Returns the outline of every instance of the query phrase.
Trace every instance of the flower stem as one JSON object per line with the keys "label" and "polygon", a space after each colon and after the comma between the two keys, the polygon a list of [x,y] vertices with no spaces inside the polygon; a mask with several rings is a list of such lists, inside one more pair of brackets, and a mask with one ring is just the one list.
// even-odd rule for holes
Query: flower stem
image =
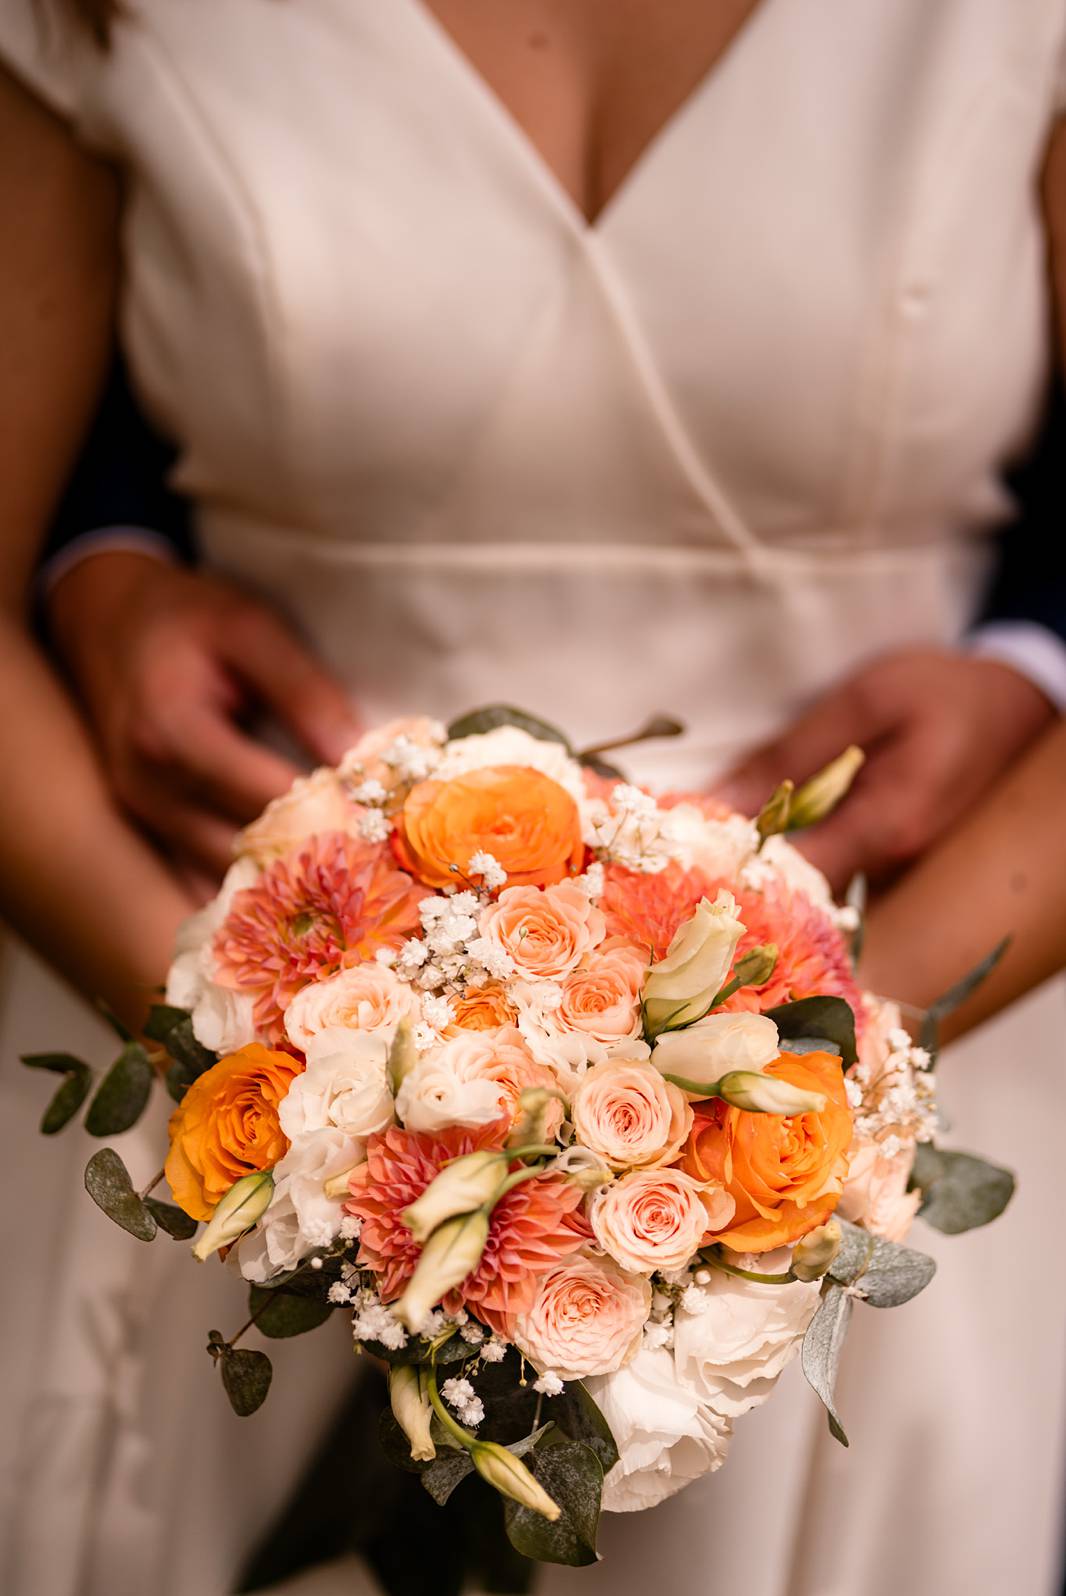
{"label": "flower stem", "polygon": [[464,1449],[469,1450],[477,1443],[477,1437],[459,1423],[448,1411],[440,1396],[437,1384],[435,1360],[429,1368],[427,1375],[427,1393],[433,1410],[443,1427]]}
{"label": "flower stem", "polygon": [[749,1270],[727,1263],[716,1255],[701,1251],[700,1257],[712,1267],[732,1276],[764,1284],[778,1284],[793,1283],[797,1278],[790,1270],[783,1273],[763,1273]]}
{"label": "flower stem", "polygon": [[165,1172],[164,1169],[160,1169],[155,1175],[141,1191],[138,1195],[142,1200],[149,1195],[162,1180]]}

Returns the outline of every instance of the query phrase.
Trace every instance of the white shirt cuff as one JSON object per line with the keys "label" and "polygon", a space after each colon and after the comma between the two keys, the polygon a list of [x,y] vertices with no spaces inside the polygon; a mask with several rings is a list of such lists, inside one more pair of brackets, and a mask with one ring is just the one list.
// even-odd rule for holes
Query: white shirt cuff
{"label": "white shirt cuff", "polygon": [[967,650],[977,656],[999,661],[1012,667],[1039,688],[1061,714],[1066,713],[1066,641],[1048,627],[1037,622],[1022,620],[995,620],[976,627],[966,641]]}
{"label": "white shirt cuff", "polygon": [[45,562],[38,573],[37,586],[40,597],[47,597],[63,577],[88,558],[103,552],[130,552],[142,554],[170,564],[176,563],[176,555],[173,547],[163,535],[148,528],[133,526],[111,526],[88,531],[79,535]]}

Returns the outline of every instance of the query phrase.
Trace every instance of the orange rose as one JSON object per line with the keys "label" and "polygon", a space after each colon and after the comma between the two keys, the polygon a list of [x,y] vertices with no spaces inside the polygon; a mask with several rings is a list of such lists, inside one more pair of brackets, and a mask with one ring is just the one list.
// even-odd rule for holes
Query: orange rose
{"label": "orange rose", "polygon": [[457,872],[466,874],[472,855],[483,851],[491,854],[505,871],[510,884],[541,886],[558,882],[581,869],[584,853],[579,814],[574,799],[557,782],[528,766],[490,766],[475,769],[445,782],[427,780],[415,786],[406,798],[395,837],[396,852],[403,867],[432,887],[456,885]]}
{"label": "orange rose", "polygon": [[468,989],[464,996],[450,998],[454,1021],[446,1028],[444,1034],[450,1037],[458,1035],[463,1030],[493,1030],[503,1026],[513,1026],[516,1018],[516,1010],[499,983],[489,983],[481,987]]}
{"label": "orange rose", "polygon": [[706,1235],[706,1242],[723,1242],[736,1252],[762,1253],[794,1242],[826,1220],[837,1206],[848,1169],[848,1151],[852,1134],[852,1115],[847,1102],[840,1059],[834,1054],[815,1052],[802,1055],[782,1054],[768,1064],[764,1073],[826,1097],[824,1110],[787,1117],[734,1109],[715,1099],[695,1106],[696,1117],[680,1166],[698,1179],[722,1184],[736,1201],[736,1214],[727,1229]]}
{"label": "orange rose", "polygon": [[169,1121],[170,1148],[164,1170],[176,1203],[194,1220],[207,1220],[222,1197],[236,1181],[252,1172],[272,1168],[290,1145],[280,1126],[277,1109],[303,1065],[290,1055],[253,1042],[221,1059],[191,1085]]}

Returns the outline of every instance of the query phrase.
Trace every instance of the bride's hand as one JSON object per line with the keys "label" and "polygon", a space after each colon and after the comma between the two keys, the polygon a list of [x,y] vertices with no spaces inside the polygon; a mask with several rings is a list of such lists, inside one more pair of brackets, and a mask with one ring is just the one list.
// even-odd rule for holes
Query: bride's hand
{"label": "bride's hand", "polygon": [[754,814],[782,779],[804,780],[852,742],[864,748],[868,758],[848,798],[828,821],[799,838],[801,848],[839,890],[860,870],[874,882],[888,878],[923,854],[970,807],[1057,716],[1052,704],[1027,677],[1000,662],[945,650],[912,648],[887,655],[862,668],[823,697],[777,739],[754,752],[715,790],[743,811]]}
{"label": "bride's hand", "polygon": [[359,731],[344,689],[316,662],[276,613],[226,583],[137,553],[103,550],[84,559],[63,576],[48,595],[46,616],[53,647],[67,668],[94,729],[109,781],[118,800],[154,835],[215,873],[229,864],[234,827],[251,820],[300,773],[291,763],[241,731],[240,718],[254,707],[269,708],[313,758],[335,763]]}

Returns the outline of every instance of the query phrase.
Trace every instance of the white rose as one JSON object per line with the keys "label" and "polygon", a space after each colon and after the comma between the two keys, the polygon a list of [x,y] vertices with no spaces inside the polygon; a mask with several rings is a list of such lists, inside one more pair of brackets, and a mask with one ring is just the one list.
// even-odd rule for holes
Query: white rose
{"label": "white rose", "polygon": [[472,735],[448,743],[434,772],[435,780],[446,781],[475,769],[505,765],[526,767],[538,770],[558,783],[581,805],[586,797],[580,765],[569,756],[561,743],[536,738],[514,726],[501,726],[486,733]]}
{"label": "white rose", "polygon": [[[492,1031],[463,1032],[424,1054],[405,1077],[397,1095],[397,1114],[408,1129],[433,1133],[454,1124],[474,1126],[489,1123],[506,1115],[517,1118],[521,1093],[528,1088],[556,1089],[556,1080],[551,1070],[534,1059],[518,1030],[511,1026]],[[556,1105],[553,1122],[546,1128],[553,1136],[562,1118],[561,1105]]]}
{"label": "white rose", "polygon": [[777,1026],[768,1016],[744,1012],[718,1012],[680,1030],[664,1032],[658,1039],[652,1052],[652,1062],[662,1072],[706,1085],[712,1084],[732,1070],[761,1071],[779,1052]]}
{"label": "white rose", "polygon": [[852,1145],[848,1175],[837,1211],[840,1218],[862,1226],[887,1240],[898,1243],[904,1242],[922,1199],[921,1191],[907,1191],[914,1154],[914,1142],[908,1139],[902,1141],[892,1156],[886,1156],[875,1141],[861,1141]]}
{"label": "white rose", "polygon": [[[674,1317],[674,1356],[681,1379],[722,1416],[732,1419],[765,1401],[784,1367],[798,1351],[805,1333],[819,1303],[820,1283],[792,1282],[778,1286],[754,1282],[713,1271],[706,1286],[690,1286]],[[761,1272],[778,1273],[788,1270],[789,1250],[783,1249],[760,1256],[758,1268]]]}
{"label": "white rose", "polygon": [[351,1164],[361,1158],[366,1138],[393,1123],[394,1103],[387,1075],[388,1044],[382,1035],[333,1028],[309,1039],[306,1070],[295,1077],[277,1112],[284,1133],[294,1143],[306,1135],[326,1129],[338,1129],[351,1139],[354,1148]]}
{"label": "white rose", "polygon": [[325,1191],[326,1182],[350,1169],[360,1158],[360,1144],[341,1130],[333,1128],[311,1132],[295,1141],[274,1169],[274,1195],[257,1228],[239,1244],[239,1263],[243,1277],[257,1284],[294,1267],[313,1250],[330,1246],[340,1231],[345,1197],[330,1198]]}
{"label": "white rose", "polygon": [[686,1024],[704,1015],[728,977],[737,944],[744,931],[733,895],[720,888],[713,904],[704,897],[692,916],[677,931],[664,958],[652,966],[645,983],[644,1004],[647,1022],[654,1031]]}
{"label": "white rose", "polygon": [[314,1036],[327,1029],[345,1028],[365,1033],[379,1032],[391,1039],[402,1019],[418,1020],[421,1016],[417,996],[392,970],[374,960],[365,960],[323,980],[306,985],[294,997],[284,1016],[286,1031],[293,1045],[306,1052]]}
{"label": "white rose", "polygon": [[669,1351],[644,1347],[625,1368],[604,1377],[590,1377],[585,1383],[610,1427],[621,1457],[605,1478],[602,1505],[610,1512],[638,1511],[656,1505],[696,1479],[720,1467],[725,1460],[732,1429],[731,1422],[707,1406],[680,1379]]}
{"label": "white rose", "polygon": [[312,835],[330,832],[342,832],[354,836],[359,836],[359,824],[364,812],[347,794],[336,771],[322,766],[306,777],[298,778],[287,792],[270,801],[261,815],[237,835],[236,845],[239,855],[251,857],[257,864],[265,866]]}
{"label": "white rose", "polygon": [[223,987],[215,981],[214,939],[229,913],[235,895],[257,883],[260,872],[253,859],[247,858],[236,861],[228,870],[216,898],[184,922],[177,932],[174,959],[168,972],[165,995],[166,1003],[191,1011],[193,1032],[202,1045],[218,1053],[229,1053],[256,1039],[253,1011],[255,1002],[249,994]]}
{"label": "white rose", "polygon": [[694,804],[678,804],[667,811],[667,827],[675,855],[686,869],[697,869],[714,880],[736,880],[744,866],[754,857],[758,846],[758,833],[754,822],[738,813],[722,819],[709,818]]}

